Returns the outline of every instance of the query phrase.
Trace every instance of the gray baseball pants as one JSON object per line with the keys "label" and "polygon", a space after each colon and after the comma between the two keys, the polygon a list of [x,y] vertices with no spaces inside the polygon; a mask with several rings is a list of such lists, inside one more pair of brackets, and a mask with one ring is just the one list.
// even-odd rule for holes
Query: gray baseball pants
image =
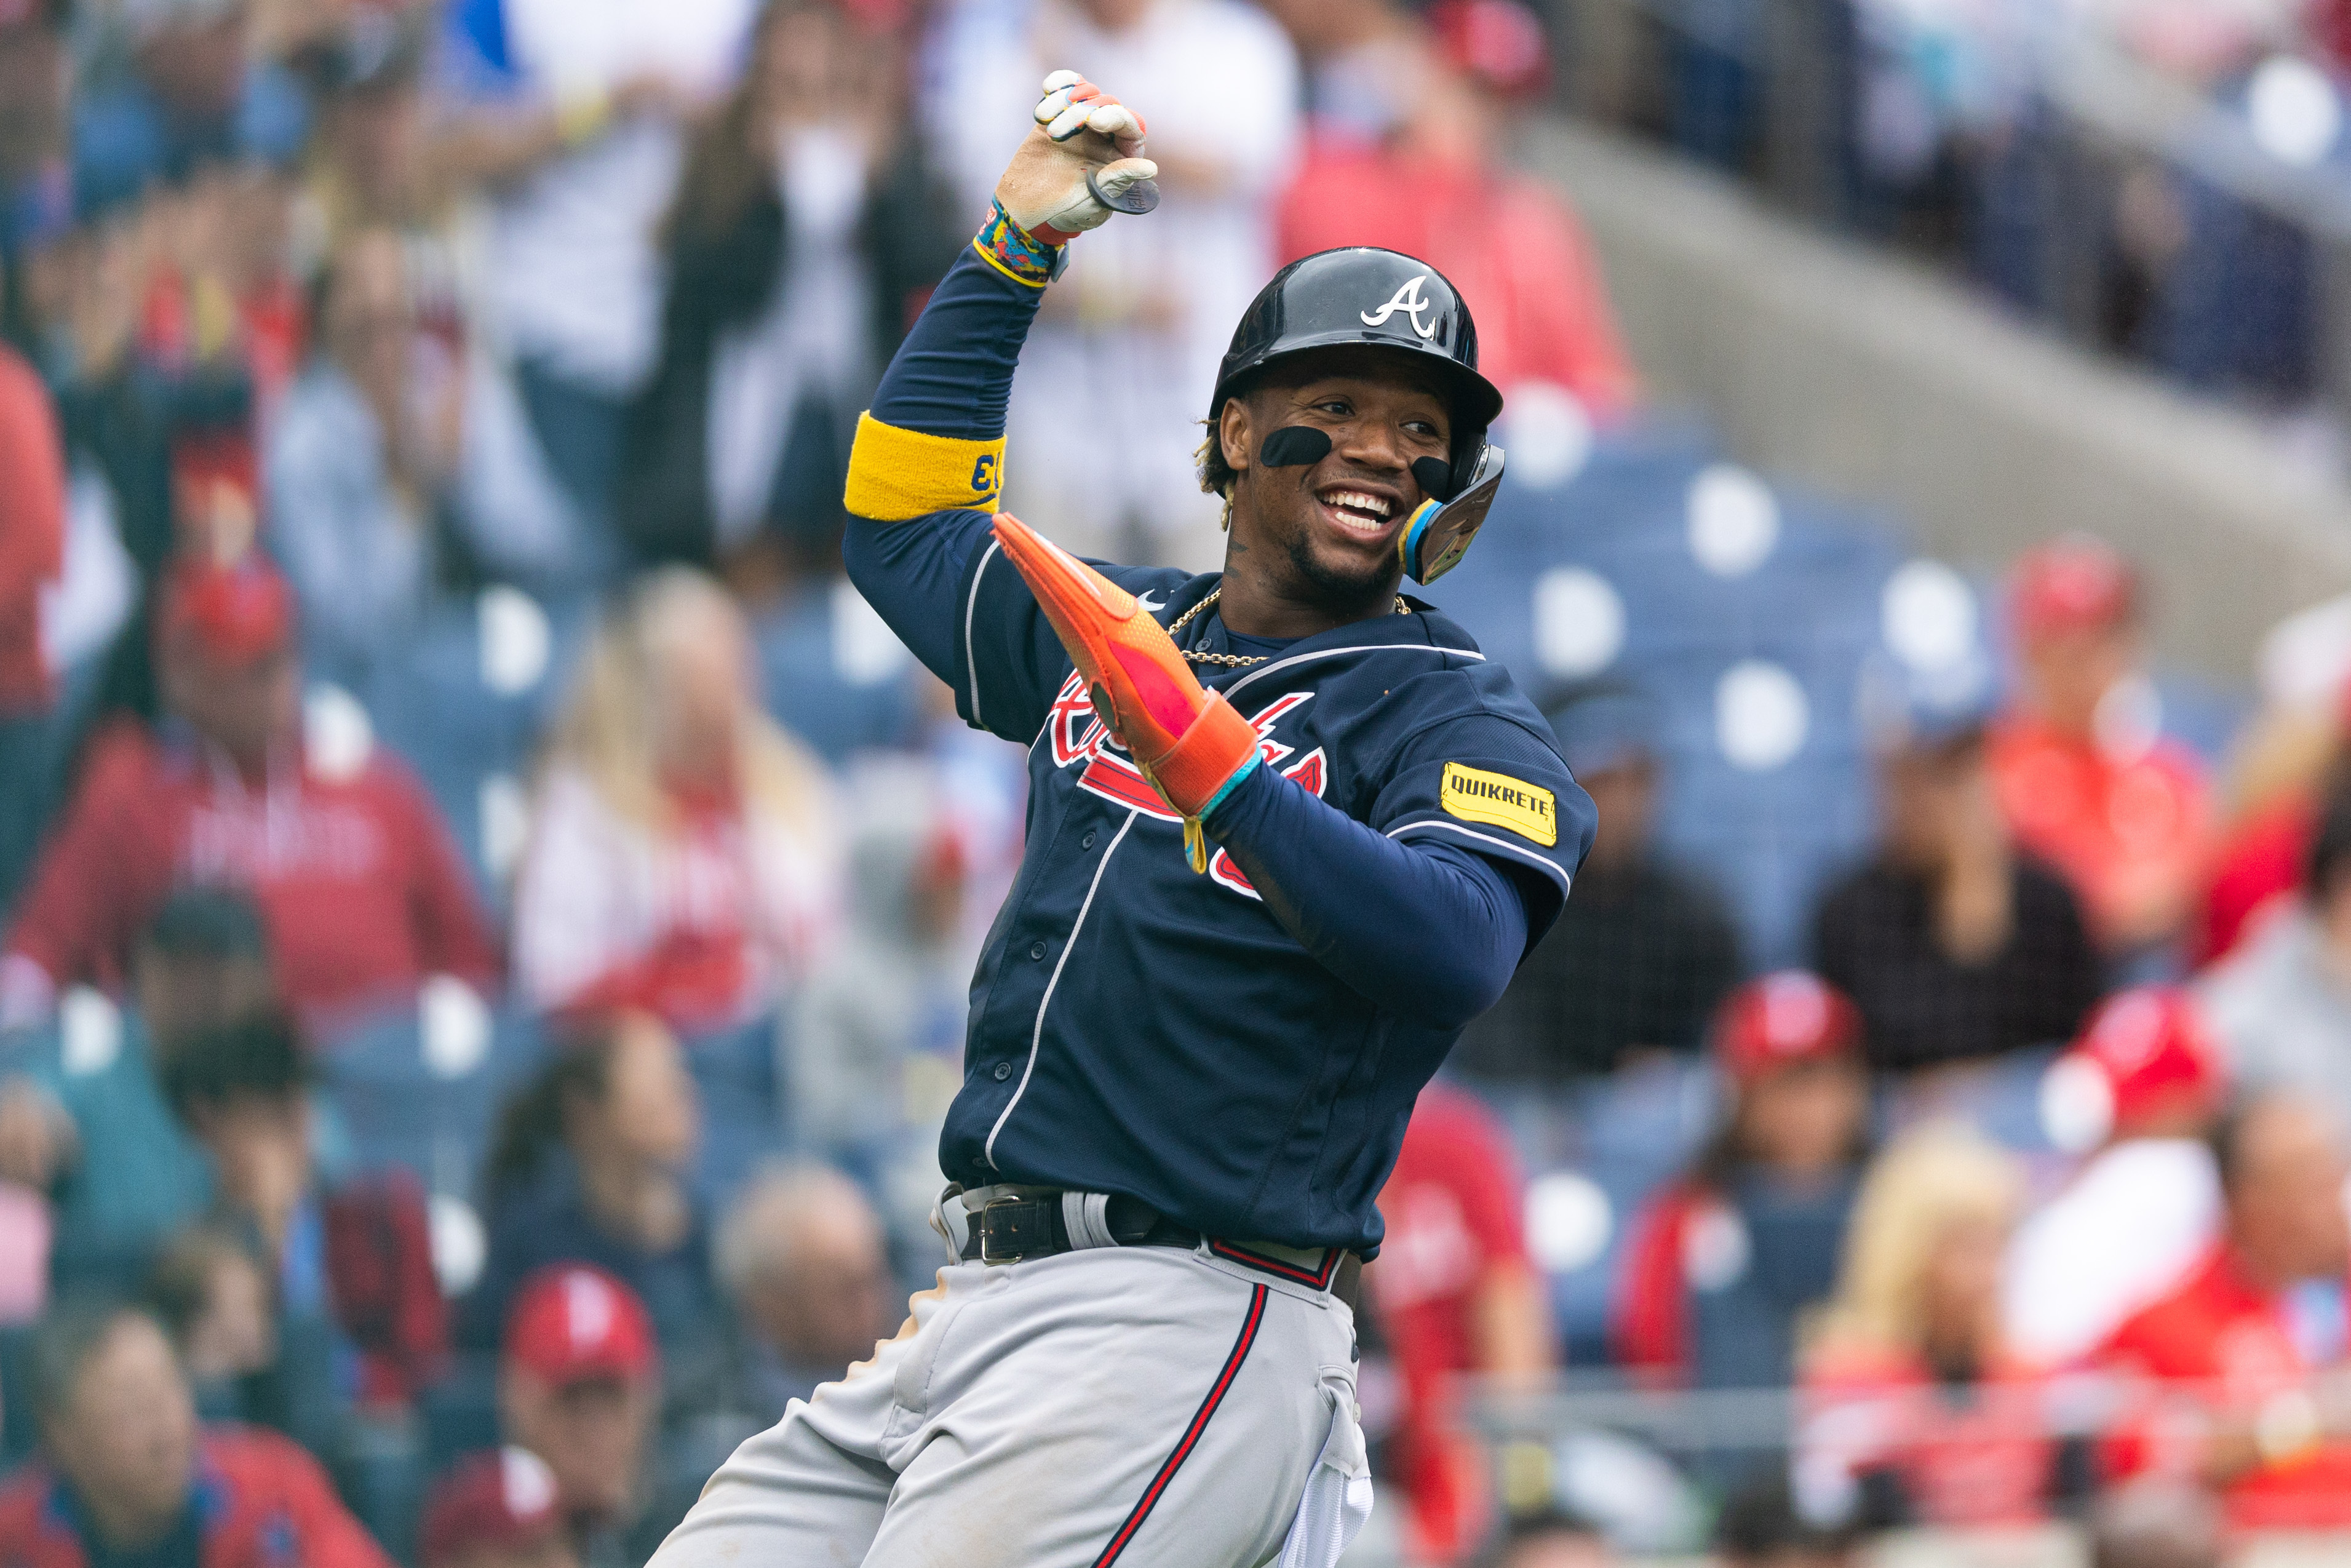
{"label": "gray baseball pants", "polygon": [[941,1271],[894,1339],[735,1451],[653,1559],[650,1568],[1330,1568],[1371,1509],[1371,1488],[1357,1420],[1353,1312],[1294,1260],[1207,1241],[1196,1249],[1106,1247],[1007,1264],[958,1263]]}

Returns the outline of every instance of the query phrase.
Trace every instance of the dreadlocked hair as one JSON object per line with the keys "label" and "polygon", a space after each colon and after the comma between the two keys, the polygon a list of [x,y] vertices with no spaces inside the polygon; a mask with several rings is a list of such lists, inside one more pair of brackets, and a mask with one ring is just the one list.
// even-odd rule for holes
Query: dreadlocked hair
{"label": "dreadlocked hair", "polygon": [[1206,433],[1194,455],[1199,487],[1203,493],[1220,497],[1224,504],[1220,528],[1229,532],[1232,518],[1233,493],[1238,474],[1228,462],[1222,449],[1218,421],[1205,419],[1199,422]]}

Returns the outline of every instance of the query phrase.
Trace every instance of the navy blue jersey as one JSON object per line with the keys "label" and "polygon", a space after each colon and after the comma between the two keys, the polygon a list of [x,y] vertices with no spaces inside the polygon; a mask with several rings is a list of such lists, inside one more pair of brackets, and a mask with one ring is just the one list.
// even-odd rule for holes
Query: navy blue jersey
{"label": "navy blue jersey", "polygon": [[[1394,1162],[1415,1099],[1467,1020],[1411,1007],[1409,979],[1382,1005],[1312,954],[1299,932],[1316,894],[1289,871],[1279,913],[1250,884],[1242,840],[1217,843],[1205,876],[1187,862],[1181,824],[1099,722],[1069,658],[1020,578],[987,533],[987,512],[939,505],[961,485],[991,499],[1001,451],[985,420],[958,427],[894,426],[887,381],[859,437],[864,478],[852,464],[852,508],[890,520],[854,522],[848,546],[853,580],[954,692],[966,720],[1028,747],[1030,791],[1022,870],[989,935],[972,988],[963,1088],[950,1111],[940,1153],[946,1173],[967,1186],[1009,1182],[1125,1193],[1207,1234],[1373,1250],[1383,1234],[1374,1201]],[[1550,927],[1590,841],[1593,816],[1539,715],[1460,627],[1416,601],[1407,612],[1355,622],[1288,643],[1252,667],[1196,669],[1259,729],[1267,784],[1285,805],[1351,820],[1326,871],[1332,885],[1379,855],[1465,864],[1510,904],[1511,965]],[[1205,599],[1218,578],[1096,564],[1167,625]],[[967,332],[987,319],[990,289],[1018,306],[1014,287],[966,258],[932,302]],[[1212,608],[1184,629],[1184,645],[1224,653],[1235,647]],[[935,371],[951,359],[919,323],[907,349]],[[862,494],[900,507],[895,517],[855,505]],[[1026,329],[1027,307],[1002,330]]]}

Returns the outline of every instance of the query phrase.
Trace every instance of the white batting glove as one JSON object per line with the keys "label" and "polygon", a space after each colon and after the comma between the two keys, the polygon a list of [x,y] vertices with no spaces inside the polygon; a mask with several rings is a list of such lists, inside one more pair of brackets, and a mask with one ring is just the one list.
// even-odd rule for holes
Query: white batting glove
{"label": "white batting glove", "polygon": [[1140,115],[1073,71],[1062,70],[1047,77],[1034,115],[1036,127],[1024,140],[996,189],[996,198],[1008,218],[1034,238],[1049,246],[1061,246],[1078,234],[1099,226],[1113,214],[1112,202],[1125,204],[1137,185],[1155,178],[1158,167],[1142,154],[1145,124]]}

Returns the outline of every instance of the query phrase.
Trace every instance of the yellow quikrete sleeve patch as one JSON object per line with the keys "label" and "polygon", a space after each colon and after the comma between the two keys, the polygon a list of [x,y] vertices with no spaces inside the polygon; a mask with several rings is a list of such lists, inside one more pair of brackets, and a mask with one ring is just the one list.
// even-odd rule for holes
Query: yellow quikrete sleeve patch
{"label": "yellow quikrete sleeve patch", "polygon": [[844,494],[844,505],[852,515],[882,522],[901,521],[952,508],[993,509],[1000,492],[1005,440],[981,441],[938,436],[893,426],[866,413],[859,420]]}
{"label": "yellow quikrete sleeve patch", "polygon": [[1441,804],[1447,812],[1462,820],[1502,827],[1545,847],[1555,846],[1559,831],[1554,792],[1507,775],[1482,770],[1457,763],[1447,763],[1441,779]]}

